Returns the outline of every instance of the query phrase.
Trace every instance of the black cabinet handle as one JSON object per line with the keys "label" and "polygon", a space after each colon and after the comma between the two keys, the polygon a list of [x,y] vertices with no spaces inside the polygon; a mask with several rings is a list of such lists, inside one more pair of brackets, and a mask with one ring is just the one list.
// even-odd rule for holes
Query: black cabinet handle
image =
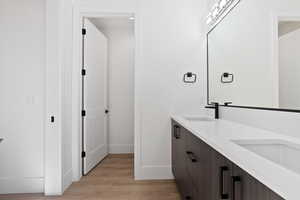
{"label": "black cabinet handle", "polygon": [[[232,200],[241,200],[241,193],[239,193],[239,199],[236,198],[237,194],[236,196],[236,190],[237,192],[236,187],[237,183],[241,183],[242,179],[241,181],[241,177],[237,176],[233,176],[232,179]],[[241,192],[240,190],[239,192]]]}
{"label": "black cabinet handle", "polygon": [[178,139],[180,139],[180,126],[176,125],[174,125],[174,131],[173,129],[174,134],[173,132],[175,138]]}
{"label": "black cabinet handle", "polygon": [[186,195],[185,200],[192,200],[192,197],[191,196],[187,196]]}
{"label": "black cabinet handle", "polygon": [[194,153],[189,151],[186,152],[188,156],[192,162],[197,162],[197,159]]}
{"label": "black cabinet handle", "polygon": [[219,178],[220,184],[220,195],[221,199],[227,199],[229,198],[229,194],[224,192],[224,172],[229,171],[229,168],[227,166],[223,166],[221,167],[220,168],[220,180]]}

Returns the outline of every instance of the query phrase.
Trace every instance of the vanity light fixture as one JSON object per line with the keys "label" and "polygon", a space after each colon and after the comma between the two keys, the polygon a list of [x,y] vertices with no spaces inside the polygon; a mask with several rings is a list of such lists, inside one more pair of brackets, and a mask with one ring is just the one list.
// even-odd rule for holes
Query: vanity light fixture
{"label": "vanity light fixture", "polygon": [[210,12],[207,18],[206,24],[207,23],[208,24],[212,23],[213,19],[212,17],[212,13]]}
{"label": "vanity light fixture", "polygon": [[221,0],[219,3],[219,7],[222,8],[226,7],[227,1],[228,0]]}
{"label": "vanity light fixture", "polygon": [[212,26],[218,22],[222,17],[226,13],[230,10],[230,8],[234,7],[240,0],[218,0],[218,2],[214,4],[214,5],[208,15],[206,21],[207,25]]}

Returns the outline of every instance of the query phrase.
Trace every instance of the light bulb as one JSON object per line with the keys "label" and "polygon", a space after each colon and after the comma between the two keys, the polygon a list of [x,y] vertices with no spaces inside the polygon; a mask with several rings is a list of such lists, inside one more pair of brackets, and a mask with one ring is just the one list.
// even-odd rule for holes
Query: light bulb
{"label": "light bulb", "polygon": [[216,8],[218,9],[219,7],[219,3],[216,3],[213,5],[213,9],[217,9]]}
{"label": "light bulb", "polygon": [[221,0],[219,3],[219,7],[222,8],[224,8],[226,6],[227,2],[227,0]]}
{"label": "light bulb", "polygon": [[207,19],[206,23],[209,24],[213,21],[211,16],[210,15]]}
{"label": "light bulb", "polygon": [[217,8],[215,8],[212,13],[213,18],[217,17],[219,13],[219,9]]}

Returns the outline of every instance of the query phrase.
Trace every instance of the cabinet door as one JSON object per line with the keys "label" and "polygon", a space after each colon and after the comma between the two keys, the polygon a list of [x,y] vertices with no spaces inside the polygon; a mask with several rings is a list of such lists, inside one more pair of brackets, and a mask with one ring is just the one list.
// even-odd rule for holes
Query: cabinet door
{"label": "cabinet door", "polygon": [[174,122],[172,122],[172,168],[173,174],[175,177],[176,178],[177,173],[178,157],[178,150],[180,137],[179,126]]}
{"label": "cabinet door", "polygon": [[177,124],[176,122],[172,122],[172,169],[179,191],[183,196],[186,192],[186,185],[185,180],[187,179],[186,175],[185,146],[185,135],[182,131],[182,127]]}
{"label": "cabinet door", "polygon": [[233,199],[231,200],[282,200],[282,198],[277,195],[268,188],[253,177],[243,170],[236,166],[234,166],[234,173],[232,177],[232,187]]}
{"label": "cabinet door", "polygon": [[284,200],[284,199],[271,190],[270,191],[270,200]]}
{"label": "cabinet door", "polygon": [[212,185],[211,190],[212,200],[231,200],[232,198],[231,177],[233,173],[233,166],[232,162],[231,162],[215,150],[212,150],[211,159],[211,177]]}
{"label": "cabinet door", "polygon": [[211,182],[210,172],[211,170],[211,148],[205,143],[197,137],[195,136],[191,133],[187,132],[186,135],[186,148],[187,166],[187,170],[191,178],[190,180],[193,184],[198,193],[198,199],[205,200],[211,200],[211,196],[210,189],[212,187]]}
{"label": "cabinet door", "polygon": [[205,200],[204,198],[200,197],[199,192],[192,181],[192,176],[188,173],[186,173],[185,184],[184,192],[182,194],[182,199],[185,200],[203,200],[201,199]]}

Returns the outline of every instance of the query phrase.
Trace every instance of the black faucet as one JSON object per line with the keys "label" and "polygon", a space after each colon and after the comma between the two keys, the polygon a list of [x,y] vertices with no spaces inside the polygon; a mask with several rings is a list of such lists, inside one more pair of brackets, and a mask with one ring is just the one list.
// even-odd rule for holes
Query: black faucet
{"label": "black faucet", "polygon": [[213,101],[211,106],[206,106],[205,108],[211,109],[215,109],[215,119],[219,119],[219,103],[215,102],[214,103]]}

